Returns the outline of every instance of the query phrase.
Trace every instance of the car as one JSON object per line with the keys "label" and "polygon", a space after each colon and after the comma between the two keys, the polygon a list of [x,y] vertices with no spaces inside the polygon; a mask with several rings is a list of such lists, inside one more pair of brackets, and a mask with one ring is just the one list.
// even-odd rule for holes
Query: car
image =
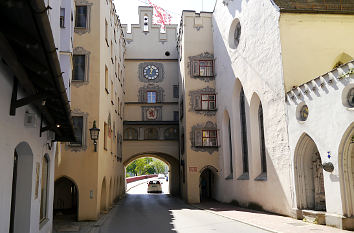
{"label": "car", "polygon": [[162,193],[162,189],[161,182],[158,180],[151,180],[147,182],[148,186],[147,188],[147,192],[150,193],[155,192]]}
{"label": "car", "polygon": [[165,179],[165,175],[163,174],[158,174],[157,180],[158,179]]}

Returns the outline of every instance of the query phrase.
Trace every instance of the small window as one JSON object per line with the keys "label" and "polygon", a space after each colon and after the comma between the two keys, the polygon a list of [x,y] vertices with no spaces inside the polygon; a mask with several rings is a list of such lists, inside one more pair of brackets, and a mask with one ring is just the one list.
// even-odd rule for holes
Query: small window
{"label": "small window", "polygon": [[107,150],[108,138],[108,125],[105,121],[104,126],[104,150]]}
{"label": "small window", "polygon": [[146,32],[149,31],[148,20],[149,20],[148,16],[145,15],[144,18],[144,30],[142,31]]}
{"label": "small window", "polygon": [[74,130],[75,142],[71,142],[71,145],[76,145],[81,146],[83,143],[83,116],[73,116],[73,122]]}
{"label": "small window", "polygon": [[108,24],[106,19],[105,21],[105,38],[107,45],[108,46],[109,46],[108,43]]}
{"label": "small window", "polygon": [[44,155],[42,162],[42,170],[41,189],[41,193],[40,212],[40,222],[42,222],[48,218],[48,208],[47,210],[48,204],[48,191],[49,171],[49,161],[47,157],[45,156]]}
{"label": "small window", "polygon": [[210,77],[214,76],[213,67],[213,60],[201,60],[197,61],[194,61],[193,64],[193,75],[195,76],[206,77]]}
{"label": "small window", "polygon": [[217,146],[217,131],[215,130],[202,130],[202,146],[205,147],[210,147]]}
{"label": "small window", "polygon": [[72,79],[75,81],[84,81],[85,79],[85,69],[86,71],[85,55],[73,55],[73,75]]}
{"label": "small window", "polygon": [[177,111],[173,111],[173,117],[174,121],[178,121],[179,119],[179,112]]}
{"label": "small window", "polygon": [[105,68],[105,89],[108,95],[109,92],[108,89],[109,91],[108,86],[108,69],[106,65]]}
{"label": "small window", "polygon": [[179,85],[173,85],[173,98],[179,98]]}
{"label": "small window", "polygon": [[147,103],[156,103],[156,91],[148,91],[147,94]]}
{"label": "small window", "polygon": [[76,14],[75,27],[80,28],[87,28],[87,6],[76,6]]}
{"label": "small window", "polygon": [[216,95],[214,94],[202,94],[201,101],[202,101],[201,106],[202,106],[202,110],[215,110],[216,108]]}
{"label": "small window", "polygon": [[65,8],[60,8],[60,27],[63,28],[65,27]]}

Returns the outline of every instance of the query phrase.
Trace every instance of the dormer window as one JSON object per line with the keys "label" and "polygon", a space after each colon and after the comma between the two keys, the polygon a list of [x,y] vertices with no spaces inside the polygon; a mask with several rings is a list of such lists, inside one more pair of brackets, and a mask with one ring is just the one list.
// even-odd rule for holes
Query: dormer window
{"label": "dormer window", "polygon": [[149,31],[148,24],[148,20],[149,20],[148,16],[145,15],[144,18],[144,32],[145,32]]}

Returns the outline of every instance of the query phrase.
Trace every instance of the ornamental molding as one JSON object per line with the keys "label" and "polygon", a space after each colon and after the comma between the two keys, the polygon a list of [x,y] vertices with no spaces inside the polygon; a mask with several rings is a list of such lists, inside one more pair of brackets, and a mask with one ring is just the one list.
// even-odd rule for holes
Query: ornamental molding
{"label": "ornamental molding", "polygon": [[86,0],[75,0],[75,5],[78,6],[87,6],[87,23],[86,28],[80,28],[74,27],[74,32],[80,35],[91,32],[90,31],[91,11],[91,6],[92,8],[93,3],[89,2]]}
{"label": "ornamental molding", "polygon": [[[215,71],[215,62],[214,55],[208,52],[205,52],[195,56],[189,56],[189,61],[187,65],[188,70],[189,68],[189,73],[191,78],[198,79],[207,82],[214,81],[216,76]],[[214,75],[209,77],[203,76],[194,76],[193,73],[193,61],[197,61],[199,60],[211,60],[214,62],[214,66],[213,69]]]}
{"label": "ornamental molding", "polygon": [[165,90],[161,87],[158,85],[153,83],[149,83],[149,84],[143,86],[139,88],[138,97],[138,101],[141,102],[146,103],[147,101],[147,92],[150,91],[156,91],[156,102],[159,103],[163,102],[165,96],[164,95]]}
{"label": "ornamental molding", "polygon": [[202,110],[201,103],[201,94],[215,94],[216,96],[216,92],[214,88],[209,87],[205,87],[205,88],[197,90],[190,91],[189,94],[190,98],[189,105],[189,112],[193,112],[206,116],[215,116],[216,114],[216,110]]}
{"label": "ornamental molding", "polygon": [[[164,78],[164,67],[162,63],[152,62],[142,62],[144,63],[140,63],[138,67],[138,77],[141,82],[148,83],[155,83],[162,82]],[[157,67],[159,71],[157,78],[155,79],[150,80],[145,78],[144,75],[144,68],[149,65],[152,65]]]}
{"label": "ornamental molding", "polygon": [[[204,124],[197,124],[192,126],[190,134],[191,146],[192,144],[191,148],[193,151],[200,152],[207,152],[210,154],[211,154],[216,151],[218,151],[218,147],[198,147],[194,145],[196,145],[196,141],[194,140],[199,140],[199,138],[196,139],[196,133],[197,131],[208,130],[217,130],[217,124],[210,121],[208,121]],[[201,137],[200,140],[202,140]]]}
{"label": "ornamental molding", "polygon": [[86,151],[88,147],[87,142],[88,123],[88,115],[90,115],[86,112],[83,112],[79,109],[78,108],[74,108],[71,113],[72,113],[72,116],[81,116],[83,117],[83,121],[82,138],[82,145],[79,146],[75,145],[70,145],[70,143],[65,143],[65,151],[78,152]]}

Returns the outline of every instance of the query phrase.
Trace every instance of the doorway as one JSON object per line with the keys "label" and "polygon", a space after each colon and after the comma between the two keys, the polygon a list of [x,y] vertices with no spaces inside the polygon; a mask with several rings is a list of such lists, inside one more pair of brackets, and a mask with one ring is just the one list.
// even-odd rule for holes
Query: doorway
{"label": "doorway", "polygon": [[77,221],[78,217],[78,189],[75,183],[71,180],[65,177],[62,177],[55,181],[54,192],[53,214],[55,219],[63,219],[68,220]]}
{"label": "doorway", "polygon": [[213,191],[214,179],[214,175],[212,171],[208,168],[207,168],[205,169],[204,169],[200,176],[200,202],[205,201],[213,199]]}

